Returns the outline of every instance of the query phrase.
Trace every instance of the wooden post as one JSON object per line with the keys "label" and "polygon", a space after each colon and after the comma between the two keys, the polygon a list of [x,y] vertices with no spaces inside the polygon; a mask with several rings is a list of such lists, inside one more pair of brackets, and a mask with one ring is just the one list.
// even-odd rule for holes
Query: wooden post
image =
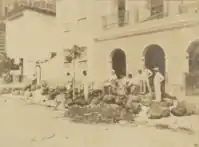
{"label": "wooden post", "polygon": [[73,100],[75,100],[75,75],[76,77],[75,72],[75,59],[72,60],[73,64],[73,83],[72,81],[73,87]]}

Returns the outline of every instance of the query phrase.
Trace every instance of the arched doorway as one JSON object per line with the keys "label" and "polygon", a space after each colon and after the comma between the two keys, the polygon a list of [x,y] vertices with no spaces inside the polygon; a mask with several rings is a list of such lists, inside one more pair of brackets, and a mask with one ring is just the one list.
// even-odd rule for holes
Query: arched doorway
{"label": "arched doorway", "polygon": [[[151,70],[155,67],[158,67],[160,71],[160,72],[165,78],[165,54],[163,49],[158,45],[154,45],[156,44],[152,45],[151,45],[147,47],[144,51],[143,56],[144,54],[145,63],[145,67]],[[165,92],[165,80],[162,85],[162,92]],[[153,88],[153,77],[155,76],[153,76],[149,79],[150,81],[150,83]]]}
{"label": "arched doorway", "polygon": [[112,69],[115,70],[116,74],[118,77],[118,78],[122,75],[126,75],[126,56],[123,50],[119,49],[115,49],[111,54],[112,62]]}
{"label": "arched doorway", "polygon": [[189,72],[186,76],[186,93],[189,95],[199,95],[199,41],[194,41],[193,44],[192,42],[188,48],[187,52],[189,56]]}

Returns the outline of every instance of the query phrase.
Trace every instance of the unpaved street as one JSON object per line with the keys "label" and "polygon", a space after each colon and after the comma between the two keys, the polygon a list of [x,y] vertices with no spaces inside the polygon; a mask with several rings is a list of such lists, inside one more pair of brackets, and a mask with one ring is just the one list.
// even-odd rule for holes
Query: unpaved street
{"label": "unpaved street", "polygon": [[0,102],[0,116],[1,120],[0,131],[0,147],[67,147],[132,147],[192,147],[195,142],[196,144],[196,137],[193,135],[189,135],[185,133],[177,133],[165,130],[158,130],[153,128],[129,126],[113,125],[90,125],[78,124],[72,123],[65,118],[62,118],[63,112],[58,111],[54,111],[50,108],[46,108],[36,105],[29,105],[23,101],[18,99],[10,98],[10,99],[1,97]]}

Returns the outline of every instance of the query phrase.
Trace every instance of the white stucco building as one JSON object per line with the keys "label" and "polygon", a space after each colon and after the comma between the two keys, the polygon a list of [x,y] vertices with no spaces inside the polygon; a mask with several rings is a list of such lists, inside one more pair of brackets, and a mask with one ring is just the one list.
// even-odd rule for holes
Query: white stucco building
{"label": "white stucco building", "polygon": [[125,74],[129,72],[134,73],[145,64],[149,69],[157,65],[166,79],[165,83],[167,91],[171,91],[177,88],[178,89],[185,87],[185,73],[191,72],[190,67],[192,63],[189,59],[189,52],[193,50],[198,43],[199,21],[199,13],[198,0],[189,1],[183,0],[179,1],[157,0],[135,1],[129,0],[110,0],[106,1],[96,0],[89,0],[85,1],[79,0],[59,0],[57,3],[57,17],[59,24],[64,29],[60,32],[64,38],[62,42],[67,48],[75,44],[87,46],[88,50],[87,57],[87,65],[90,79],[101,82],[109,77],[112,68],[116,70],[117,74]]}

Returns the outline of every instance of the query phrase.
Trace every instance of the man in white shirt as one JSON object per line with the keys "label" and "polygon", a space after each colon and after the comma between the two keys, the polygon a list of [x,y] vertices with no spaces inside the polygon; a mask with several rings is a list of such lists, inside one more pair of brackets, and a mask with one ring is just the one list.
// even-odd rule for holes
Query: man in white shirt
{"label": "man in white shirt", "polygon": [[142,81],[143,85],[142,88],[143,88],[142,92],[145,93],[146,93],[146,88],[148,88],[149,93],[152,93],[151,87],[149,82],[149,78],[153,75],[152,71],[148,69],[145,67],[142,69]]}
{"label": "man in white shirt", "polygon": [[164,80],[164,79],[163,75],[159,72],[159,68],[155,67],[157,68],[154,68],[155,74],[153,81],[154,85],[155,93],[156,100],[160,102],[162,100],[161,85]]}
{"label": "man in white shirt", "polygon": [[37,78],[35,72],[32,76],[32,85],[36,85],[37,83]]}

